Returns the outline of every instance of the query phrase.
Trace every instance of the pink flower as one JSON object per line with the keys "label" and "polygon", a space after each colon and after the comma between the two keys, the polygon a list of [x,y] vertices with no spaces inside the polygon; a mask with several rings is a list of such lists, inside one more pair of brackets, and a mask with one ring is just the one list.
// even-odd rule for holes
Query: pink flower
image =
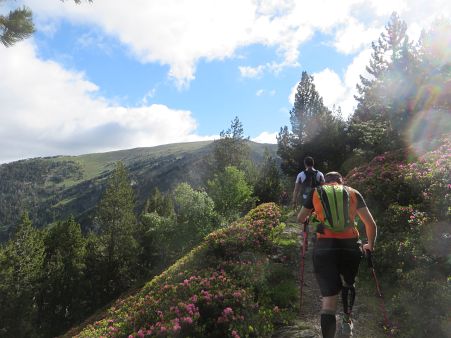
{"label": "pink flower", "polygon": [[230,307],[226,307],[223,311],[224,316],[232,315],[233,313],[233,309]]}
{"label": "pink flower", "polygon": [[173,331],[175,331],[175,332],[180,330],[181,328],[181,327],[178,321],[173,325]]}
{"label": "pink flower", "polygon": [[234,331],[233,329],[232,333],[232,337],[235,338],[240,338],[240,337],[235,329]]}
{"label": "pink flower", "polygon": [[233,296],[236,298],[240,298],[241,296],[241,292],[239,291],[235,291],[234,293],[233,291]]}
{"label": "pink flower", "polygon": [[193,303],[197,302],[198,298],[197,295],[193,295],[190,299]]}
{"label": "pink flower", "polygon": [[191,303],[192,304],[188,304],[185,308],[187,312],[191,315],[194,315],[194,313],[197,309],[195,305]]}
{"label": "pink flower", "polygon": [[182,319],[183,323],[190,324],[194,323],[193,322],[192,318],[190,317],[183,317]]}

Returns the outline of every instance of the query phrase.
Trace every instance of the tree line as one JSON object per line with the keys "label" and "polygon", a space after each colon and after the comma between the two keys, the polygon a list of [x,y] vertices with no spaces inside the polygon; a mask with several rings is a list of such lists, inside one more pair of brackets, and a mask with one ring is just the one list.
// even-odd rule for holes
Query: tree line
{"label": "tree line", "polygon": [[365,74],[360,76],[360,82],[357,86],[357,107],[347,120],[343,119],[340,107],[331,110],[324,105],[323,100],[315,87],[313,77],[304,71],[297,88],[294,105],[290,112],[291,131],[287,126],[282,127],[278,136],[278,153],[282,160],[281,168],[286,175],[294,176],[302,165],[303,158],[308,154],[314,157],[320,169],[324,171],[339,170],[346,174],[349,170],[363,163],[367,163],[375,156],[391,150],[399,149],[425,138],[434,139],[451,129],[449,116],[450,106],[449,87],[451,64],[447,43],[451,26],[449,20],[440,20],[435,22],[428,31],[424,30],[418,42],[411,41],[406,33],[408,25],[394,12],[379,39],[371,44],[372,52]]}

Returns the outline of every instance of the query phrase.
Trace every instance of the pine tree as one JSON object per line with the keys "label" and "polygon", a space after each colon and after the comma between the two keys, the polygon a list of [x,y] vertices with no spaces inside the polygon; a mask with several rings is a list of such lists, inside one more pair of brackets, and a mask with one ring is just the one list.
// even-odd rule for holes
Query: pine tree
{"label": "pine tree", "polygon": [[172,216],[174,213],[174,207],[173,202],[171,198],[168,194],[162,194],[158,188],[155,188],[153,193],[147,200],[144,208],[143,213],[150,213],[154,212],[161,216],[168,217]]}
{"label": "pine tree", "polygon": [[417,52],[406,34],[407,26],[405,22],[401,20],[397,14],[393,12],[389,21],[377,42],[372,42],[372,57],[366,69],[370,76],[368,77],[361,76],[361,84],[357,84],[358,95],[354,97],[359,102],[353,118],[357,122],[365,122],[370,120],[385,121],[390,123],[389,129],[391,133],[390,138],[400,139],[404,130],[412,115],[410,103],[417,92],[417,83],[416,78],[418,58]]}
{"label": "pine tree", "polygon": [[85,304],[87,302],[86,291],[86,285],[84,276],[85,268],[85,258],[86,254],[85,241],[82,235],[80,225],[71,217],[66,221],[57,223],[48,230],[44,240],[45,247],[44,272],[45,277],[42,282],[38,299],[39,319],[42,324],[39,330],[46,336],[55,336],[83,318],[86,313]]}
{"label": "pine tree", "polygon": [[323,104],[323,100],[317,91],[313,81],[313,77],[303,70],[301,80],[298,84],[294,105],[290,112],[290,121],[292,128],[292,132],[298,143],[301,144],[313,138],[319,130],[320,126],[319,120],[323,118],[323,117],[328,111],[327,107]]}
{"label": "pine tree", "polygon": [[214,149],[213,153],[215,164],[214,172],[219,172],[224,170],[228,166],[234,166],[241,169],[244,169],[245,164],[244,162],[248,159],[250,150],[247,142],[248,138],[244,137],[244,129],[242,124],[238,117],[235,117],[231,124],[230,128],[225,131],[220,131],[220,139],[214,142]]}
{"label": "pine tree", "polygon": [[138,253],[138,244],[135,238],[137,230],[137,221],[134,212],[135,203],[134,196],[134,192],[129,181],[126,169],[122,162],[118,162],[114,171],[109,179],[106,190],[99,203],[96,215],[95,221],[100,230],[100,240],[103,246],[105,263],[107,269],[106,281],[110,293],[115,294],[130,286],[137,274],[136,268]]}
{"label": "pine tree", "polygon": [[9,12],[8,16],[0,15],[0,40],[3,45],[7,47],[14,45],[17,42],[24,39],[29,37],[35,31],[33,22],[32,21],[32,13],[30,9],[26,7],[22,7]]}
{"label": "pine tree", "polygon": [[[24,7],[13,10],[9,12],[8,16],[0,15],[0,41],[4,46],[8,47],[12,46],[17,42],[27,38],[34,33],[35,30],[32,18],[32,13],[30,9],[24,6]],[[74,0],[74,2],[78,4],[81,3],[81,0]],[[0,0],[0,2],[6,0]],[[87,1],[92,2],[92,0]]]}
{"label": "pine tree", "polygon": [[8,337],[22,337],[33,336],[35,328],[37,324],[36,299],[42,275],[42,271],[44,256],[44,247],[42,235],[38,230],[33,227],[27,213],[24,213],[15,234],[12,238],[6,245],[0,257],[0,328],[3,336]]}
{"label": "pine tree", "polygon": [[269,153],[268,149],[265,148],[264,161],[260,169],[256,183],[254,187],[254,192],[260,203],[273,202],[278,202],[280,197],[281,189],[281,182],[280,173],[277,164],[276,159]]}
{"label": "pine tree", "polygon": [[[302,72],[301,80],[298,85],[294,105],[290,112],[291,132],[285,127],[281,129],[277,138],[278,142],[278,153],[282,161],[281,166],[282,170],[285,174],[294,176],[303,166],[303,158],[307,155],[313,155],[312,150],[312,145],[316,145],[321,139],[320,135],[327,135],[328,128],[335,128],[335,124],[340,121],[340,118],[334,117],[331,111],[323,104],[323,100],[317,91],[312,78],[306,71]],[[326,148],[321,149],[319,153],[322,158],[327,158],[329,152],[326,144]]]}

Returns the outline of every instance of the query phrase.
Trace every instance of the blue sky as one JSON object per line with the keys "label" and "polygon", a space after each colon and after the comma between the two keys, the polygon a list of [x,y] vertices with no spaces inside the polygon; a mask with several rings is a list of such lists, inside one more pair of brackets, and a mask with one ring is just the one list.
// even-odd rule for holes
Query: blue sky
{"label": "blue sky", "polygon": [[220,131],[228,128],[232,119],[237,115],[243,124],[246,136],[258,142],[275,143],[275,136],[283,125],[289,125],[289,112],[293,104],[293,92],[304,69],[314,76],[317,88],[328,106],[341,106],[344,116],[351,114],[355,105],[355,86],[369,61],[371,42],[379,36],[394,10],[407,22],[409,35],[413,40],[437,17],[451,17],[449,1],[399,0],[330,0],[314,1],[272,0],[143,0],[114,1],[102,0],[76,5],[71,1],[47,0],[8,0],[0,3],[0,13],[5,14],[12,7],[24,5],[32,9],[37,30],[33,37],[8,48],[0,46],[0,158],[0,163],[31,157],[59,155],[71,155],[217,138]]}

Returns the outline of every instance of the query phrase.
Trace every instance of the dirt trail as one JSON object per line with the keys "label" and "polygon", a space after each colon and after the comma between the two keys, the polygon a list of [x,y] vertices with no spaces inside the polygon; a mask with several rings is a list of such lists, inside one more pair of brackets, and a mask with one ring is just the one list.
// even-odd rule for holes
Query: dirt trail
{"label": "dirt trail", "polygon": [[[281,328],[274,333],[273,338],[314,338],[321,337],[320,320],[321,298],[320,291],[314,275],[312,259],[313,244],[309,238],[308,247],[304,263],[304,275],[303,302],[299,319],[291,326]],[[373,309],[367,306],[368,296],[362,294],[357,283],[356,287],[357,291],[356,300],[353,309],[353,320],[354,326],[352,338],[374,338],[385,337],[378,326],[380,319],[379,313],[373,313]],[[342,308],[341,299],[337,311],[337,331],[336,338],[344,338],[349,336],[339,334],[338,325],[341,321]],[[288,223],[286,231],[295,232],[300,235],[300,227],[294,223]],[[300,259],[297,260],[295,268],[300,272]],[[366,268],[362,261],[361,269]],[[298,283],[300,274],[298,272]]]}

